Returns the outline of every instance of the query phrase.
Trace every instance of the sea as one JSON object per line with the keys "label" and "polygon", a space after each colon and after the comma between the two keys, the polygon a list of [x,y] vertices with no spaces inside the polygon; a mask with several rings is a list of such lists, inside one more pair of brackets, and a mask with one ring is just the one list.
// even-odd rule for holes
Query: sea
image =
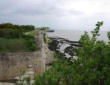
{"label": "sea", "polygon": [[[81,31],[77,30],[55,30],[55,32],[48,32],[47,35],[49,37],[59,37],[67,39],[73,41],[79,41],[79,40],[81,36],[82,35],[83,35],[85,31]],[[109,41],[107,35],[108,32],[106,31],[100,31],[99,34],[100,32],[100,36],[97,37],[97,40],[102,40],[106,43]],[[64,53],[65,49],[69,46],[68,44],[65,44],[61,45],[61,46],[59,50],[61,53]],[[72,56],[67,53],[65,53],[65,57],[67,58],[74,57],[72,58],[76,59],[79,57],[75,56]],[[91,31],[87,31],[85,32],[88,32],[89,36],[92,37]]]}
{"label": "sea", "polygon": [[[55,30],[55,32],[49,32],[47,33],[48,37],[59,37],[67,39],[73,41],[78,41],[80,39],[81,35],[83,35],[85,31],[75,30]],[[100,36],[97,37],[97,40],[105,40],[103,41],[108,42],[108,38],[107,35],[108,31],[100,31],[99,34],[100,32]],[[91,31],[87,31],[90,37],[91,37]]]}

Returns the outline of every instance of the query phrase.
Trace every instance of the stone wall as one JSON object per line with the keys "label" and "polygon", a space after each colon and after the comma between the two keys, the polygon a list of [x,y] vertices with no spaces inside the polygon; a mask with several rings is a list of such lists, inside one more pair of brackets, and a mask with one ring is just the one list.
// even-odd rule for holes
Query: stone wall
{"label": "stone wall", "polygon": [[15,78],[16,76],[20,75],[20,74],[23,70],[25,71],[27,69],[28,65],[32,65],[34,70],[36,74],[42,74],[40,73],[44,72],[45,69],[43,67],[43,62],[42,57],[40,52],[26,52],[22,53],[12,53],[0,54],[0,80],[11,80]]}
{"label": "stone wall", "polygon": [[53,53],[48,49],[48,45],[43,42],[43,36],[42,34],[44,33],[40,32],[38,36],[37,35],[35,40],[38,45],[39,43],[39,50],[35,52],[16,52],[4,53],[0,54],[0,81],[14,81],[15,77],[19,76],[19,74],[20,76],[22,71],[26,71],[27,70],[29,65],[32,65],[32,67],[34,71],[35,75],[38,74],[43,74],[41,73],[45,72],[46,68],[47,70],[49,66],[47,64],[53,61]]}

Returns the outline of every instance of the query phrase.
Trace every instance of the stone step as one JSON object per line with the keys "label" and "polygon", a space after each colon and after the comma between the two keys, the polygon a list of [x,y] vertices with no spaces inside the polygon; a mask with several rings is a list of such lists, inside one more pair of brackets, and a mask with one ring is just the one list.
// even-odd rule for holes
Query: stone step
{"label": "stone step", "polygon": [[34,72],[33,71],[29,71],[24,74],[25,75],[34,75]]}
{"label": "stone step", "polygon": [[16,80],[18,80],[17,83],[20,84],[20,80],[24,80],[24,85],[28,85],[26,83],[26,80],[25,79],[29,77],[30,77],[31,80],[30,81],[31,85],[34,83],[34,79],[33,81],[34,77],[34,72],[32,66],[33,65],[28,65],[28,68],[26,72],[22,75],[20,76],[22,77],[15,77]]}
{"label": "stone step", "polygon": [[[34,85],[33,84],[35,80],[31,80],[30,83],[30,85]],[[28,82],[24,81],[24,85],[27,85],[27,83]],[[20,84],[22,82],[18,81],[17,84]]]}
{"label": "stone step", "polygon": [[32,65],[28,65],[28,68],[32,68]]}
{"label": "stone step", "polygon": [[6,82],[2,83],[1,81],[0,85],[17,85],[14,83],[6,83],[8,82],[4,83]]}
{"label": "stone step", "polygon": [[27,71],[33,71],[33,68],[28,68]]}

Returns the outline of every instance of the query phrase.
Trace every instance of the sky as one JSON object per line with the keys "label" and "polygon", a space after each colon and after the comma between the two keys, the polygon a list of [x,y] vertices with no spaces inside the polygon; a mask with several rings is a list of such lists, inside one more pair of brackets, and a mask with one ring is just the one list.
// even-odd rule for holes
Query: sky
{"label": "sky", "polygon": [[37,27],[49,27],[52,29],[65,29],[70,30],[68,29],[77,30],[90,30],[95,28],[95,25],[97,21],[104,21],[104,26],[103,24],[102,30],[109,30],[110,32],[110,0],[0,0],[0,23],[5,23],[10,22],[14,24],[31,24],[36,26]]}

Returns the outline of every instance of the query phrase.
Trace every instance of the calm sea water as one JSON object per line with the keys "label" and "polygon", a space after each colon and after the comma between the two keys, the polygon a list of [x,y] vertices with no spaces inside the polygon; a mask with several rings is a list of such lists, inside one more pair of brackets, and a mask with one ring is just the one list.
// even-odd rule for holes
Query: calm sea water
{"label": "calm sea water", "polygon": [[[68,30],[55,30],[55,32],[50,32],[46,34],[50,37],[60,37],[68,39],[74,41],[78,41],[80,38],[83,33],[84,35],[84,31]],[[101,31],[100,34],[101,34],[98,38],[98,40],[105,40],[103,41],[108,42],[107,33],[107,31]],[[89,30],[88,32],[91,37],[91,34]]]}

